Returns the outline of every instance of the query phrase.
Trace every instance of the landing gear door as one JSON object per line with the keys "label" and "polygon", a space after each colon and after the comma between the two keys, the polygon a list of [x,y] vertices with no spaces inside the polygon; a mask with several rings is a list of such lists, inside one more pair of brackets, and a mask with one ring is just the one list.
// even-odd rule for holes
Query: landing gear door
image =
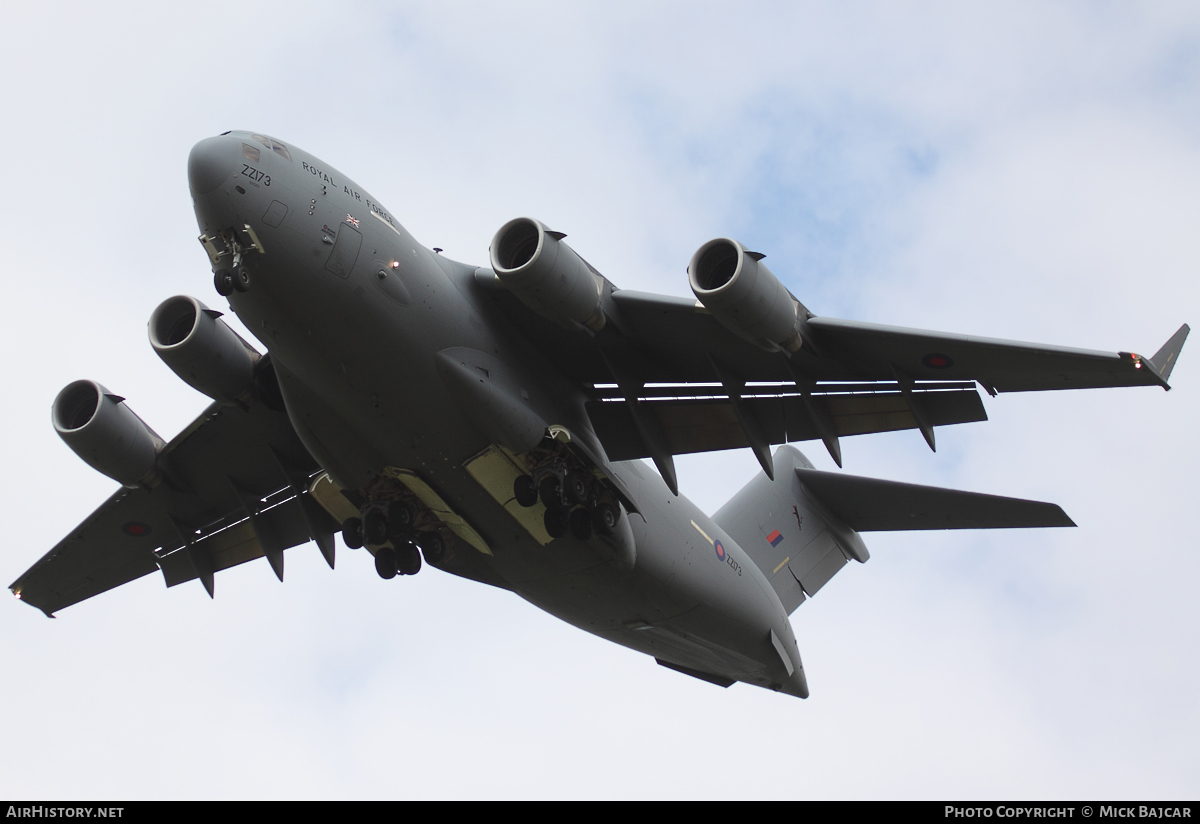
{"label": "landing gear door", "polygon": [[361,233],[347,223],[339,224],[336,238],[325,268],[329,271],[342,278],[348,278],[358,257],[362,240]]}

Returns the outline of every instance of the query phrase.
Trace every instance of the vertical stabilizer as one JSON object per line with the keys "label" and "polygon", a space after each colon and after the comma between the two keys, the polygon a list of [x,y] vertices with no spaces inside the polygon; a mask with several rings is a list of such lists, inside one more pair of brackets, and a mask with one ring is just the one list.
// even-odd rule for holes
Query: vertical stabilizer
{"label": "vertical stabilizer", "polygon": [[770,582],[789,614],[827,583],[850,559],[865,561],[870,556],[860,537],[806,490],[795,469],[811,469],[811,463],[794,447],[783,445],[773,455],[775,481],[759,473],[713,516],[713,520],[727,532],[751,558]]}

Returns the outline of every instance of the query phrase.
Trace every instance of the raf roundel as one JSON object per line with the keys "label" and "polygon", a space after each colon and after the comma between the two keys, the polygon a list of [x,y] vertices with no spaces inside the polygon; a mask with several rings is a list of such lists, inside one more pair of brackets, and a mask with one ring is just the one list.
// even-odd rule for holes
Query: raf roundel
{"label": "raf roundel", "polygon": [[122,531],[127,535],[134,537],[141,537],[149,534],[151,531],[150,525],[140,522],[128,522],[122,525]]}
{"label": "raf roundel", "polygon": [[953,359],[947,355],[936,353],[932,353],[924,356],[921,361],[924,366],[936,369],[946,369],[951,368],[954,364]]}
{"label": "raf roundel", "polygon": [[714,540],[714,548],[717,556],[719,560],[724,561],[726,558],[726,552],[720,540]]}

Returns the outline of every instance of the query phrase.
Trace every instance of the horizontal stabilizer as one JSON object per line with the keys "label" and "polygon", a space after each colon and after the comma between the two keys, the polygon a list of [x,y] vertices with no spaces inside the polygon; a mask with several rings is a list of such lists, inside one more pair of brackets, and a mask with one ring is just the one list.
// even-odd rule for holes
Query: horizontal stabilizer
{"label": "horizontal stabilizer", "polygon": [[797,467],[794,472],[807,489],[850,528],[859,532],[874,531],[1055,527],[1076,526],[1059,506],[1054,504],[869,478]]}
{"label": "horizontal stabilizer", "polygon": [[1152,365],[1165,384],[1169,379],[1178,356],[1190,331],[1190,327],[1185,323],[1154,356],[1151,360]]}

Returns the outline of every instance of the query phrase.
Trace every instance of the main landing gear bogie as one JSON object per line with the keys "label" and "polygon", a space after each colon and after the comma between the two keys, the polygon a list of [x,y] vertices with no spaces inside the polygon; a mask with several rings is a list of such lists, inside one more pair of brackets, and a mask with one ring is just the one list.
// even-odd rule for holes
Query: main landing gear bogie
{"label": "main landing gear bogie", "polygon": [[363,507],[359,517],[347,518],[342,525],[343,541],[349,549],[357,549],[367,545],[374,547],[375,567],[381,578],[390,579],[400,575],[415,575],[421,568],[424,558],[435,565],[441,564],[447,557],[446,538],[437,531],[417,528],[419,519],[417,509],[407,501],[397,499],[386,502],[375,501]]}
{"label": "main landing gear bogie", "polygon": [[551,538],[559,538],[569,531],[577,540],[586,541],[595,534],[612,535],[620,516],[620,508],[607,498],[607,492],[591,474],[577,469],[567,469],[560,464],[540,468],[531,475],[521,475],[515,479],[513,487],[514,496],[519,505],[527,508],[533,506],[540,500],[545,508],[542,524]]}

